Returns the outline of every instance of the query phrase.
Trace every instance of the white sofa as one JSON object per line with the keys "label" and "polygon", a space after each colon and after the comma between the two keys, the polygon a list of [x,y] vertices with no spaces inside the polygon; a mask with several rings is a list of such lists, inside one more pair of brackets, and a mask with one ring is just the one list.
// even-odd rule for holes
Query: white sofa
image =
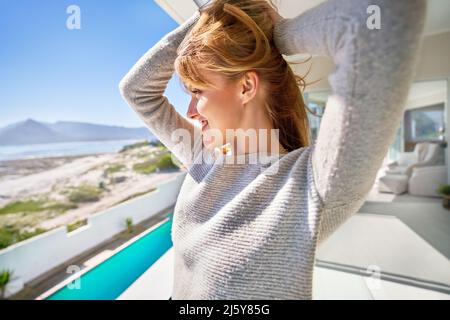
{"label": "white sofa", "polygon": [[409,180],[408,187],[408,192],[413,195],[422,196],[440,196],[435,190],[442,184],[447,184],[447,170],[446,166],[439,166],[419,167],[413,169],[412,174]]}
{"label": "white sofa", "polygon": [[388,174],[379,178],[378,183],[378,191],[381,192],[393,193],[397,195],[404,193],[408,191],[408,186],[409,176],[402,174]]}
{"label": "white sofa", "polygon": [[408,192],[413,195],[428,196],[439,196],[435,190],[442,184],[447,184],[447,175],[444,163],[443,151],[440,144],[432,142],[422,142],[416,144],[413,152],[401,152],[397,160],[388,164],[383,176],[378,179],[378,192],[387,192],[397,194]]}
{"label": "white sofa", "polygon": [[422,142],[415,145],[414,151],[410,152],[404,152],[400,153],[398,160],[388,164],[388,169],[385,174],[397,174],[411,176],[412,170],[419,167],[432,166],[443,164],[441,155],[442,151],[440,146],[438,143],[428,142]]}

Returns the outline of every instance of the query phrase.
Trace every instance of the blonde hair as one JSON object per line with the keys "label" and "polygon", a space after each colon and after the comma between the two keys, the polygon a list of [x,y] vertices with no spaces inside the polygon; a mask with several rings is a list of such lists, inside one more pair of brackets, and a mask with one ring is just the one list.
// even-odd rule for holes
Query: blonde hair
{"label": "blonde hair", "polygon": [[203,88],[210,88],[215,86],[201,77],[200,71],[205,70],[217,73],[224,77],[227,81],[234,81],[240,79],[247,71],[255,71],[258,75],[266,96],[265,108],[274,128],[279,130],[279,139],[281,144],[288,152],[309,145],[310,141],[309,125],[305,105],[300,88],[305,88],[304,78],[296,75],[275,46],[273,38],[273,22],[266,10],[267,4],[277,10],[270,0],[213,0],[211,4],[200,10],[201,14],[199,19],[181,43],[177,51],[178,55],[175,61],[175,69],[181,80],[190,87]]}

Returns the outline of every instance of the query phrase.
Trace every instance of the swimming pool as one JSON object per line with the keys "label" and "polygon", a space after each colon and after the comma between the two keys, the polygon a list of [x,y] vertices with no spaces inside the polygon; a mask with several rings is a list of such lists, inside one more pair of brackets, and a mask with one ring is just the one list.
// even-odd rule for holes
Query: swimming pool
{"label": "swimming pool", "polygon": [[[104,261],[90,269],[83,270],[81,275],[75,278],[79,280],[80,287],[76,288],[70,288],[66,282],[55,292],[48,295],[43,295],[45,300],[114,300],[124,291],[165,253],[172,247],[172,243],[170,233],[172,222],[170,218],[159,225],[123,248]],[[69,283],[73,284],[75,279],[70,279]]]}

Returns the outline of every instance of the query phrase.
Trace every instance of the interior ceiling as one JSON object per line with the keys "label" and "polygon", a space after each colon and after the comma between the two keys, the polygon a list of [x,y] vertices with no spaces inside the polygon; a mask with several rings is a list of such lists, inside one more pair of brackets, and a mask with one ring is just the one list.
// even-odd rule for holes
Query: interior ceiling
{"label": "interior ceiling", "polygon": [[[428,0],[428,8],[425,29],[425,34],[431,34],[450,31],[450,0]],[[278,7],[280,12],[284,17],[291,18],[327,0],[273,0],[274,4]],[[209,1],[207,0],[193,0],[196,4],[201,5]]]}
{"label": "interior ceiling", "polygon": [[[437,97],[442,98],[442,101],[445,101],[447,94],[447,80],[438,80],[434,81],[430,81],[418,82],[412,84],[409,93],[407,101],[410,102],[417,100],[422,99],[429,97]],[[310,100],[320,104],[325,104],[328,98],[329,92],[320,91],[318,92],[313,92],[309,93],[308,97]]]}
{"label": "interior ceiling", "polygon": [[[306,75],[311,67],[311,71],[305,79],[310,85],[306,88],[306,92],[310,92],[322,90],[329,90],[328,75],[334,70],[335,66],[329,58],[316,56],[309,63],[292,65],[294,72],[299,75]],[[425,34],[428,35],[446,32],[450,32],[450,0],[427,0],[428,4],[426,21],[425,26]],[[153,0],[158,4],[175,20],[180,24],[190,17],[198,6],[203,4],[209,0]],[[287,18],[292,18],[321,3],[327,0],[272,0],[274,4],[278,7],[281,15]],[[303,55],[292,55],[294,56],[285,57],[287,61],[302,61],[306,57]],[[426,78],[436,78],[428,73]]]}

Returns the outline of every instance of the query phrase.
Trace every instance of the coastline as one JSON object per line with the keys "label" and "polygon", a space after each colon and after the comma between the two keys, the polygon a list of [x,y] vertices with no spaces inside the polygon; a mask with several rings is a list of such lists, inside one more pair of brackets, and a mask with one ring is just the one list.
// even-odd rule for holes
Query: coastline
{"label": "coastline", "polygon": [[4,160],[0,160],[0,182],[6,179],[10,179],[40,172],[48,170],[70,162],[78,159],[87,157],[92,156],[100,156],[114,153],[100,153],[93,155],[89,154],[62,156],[39,157],[20,159]]}
{"label": "coastline", "polygon": [[[18,232],[32,232],[39,229],[48,230],[64,225],[78,224],[92,214],[106,209],[126,200],[145,193],[153,191],[157,185],[182,173],[182,170],[174,166],[154,167],[171,155],[165,147],[146,145],[133,148],[124,152],[35,158],[15,160],[0,160],[0,230],[6,231],[11,228]],[[150,171],[142,171],[137,169],[143,166],[147,170],[150,166]]]}

